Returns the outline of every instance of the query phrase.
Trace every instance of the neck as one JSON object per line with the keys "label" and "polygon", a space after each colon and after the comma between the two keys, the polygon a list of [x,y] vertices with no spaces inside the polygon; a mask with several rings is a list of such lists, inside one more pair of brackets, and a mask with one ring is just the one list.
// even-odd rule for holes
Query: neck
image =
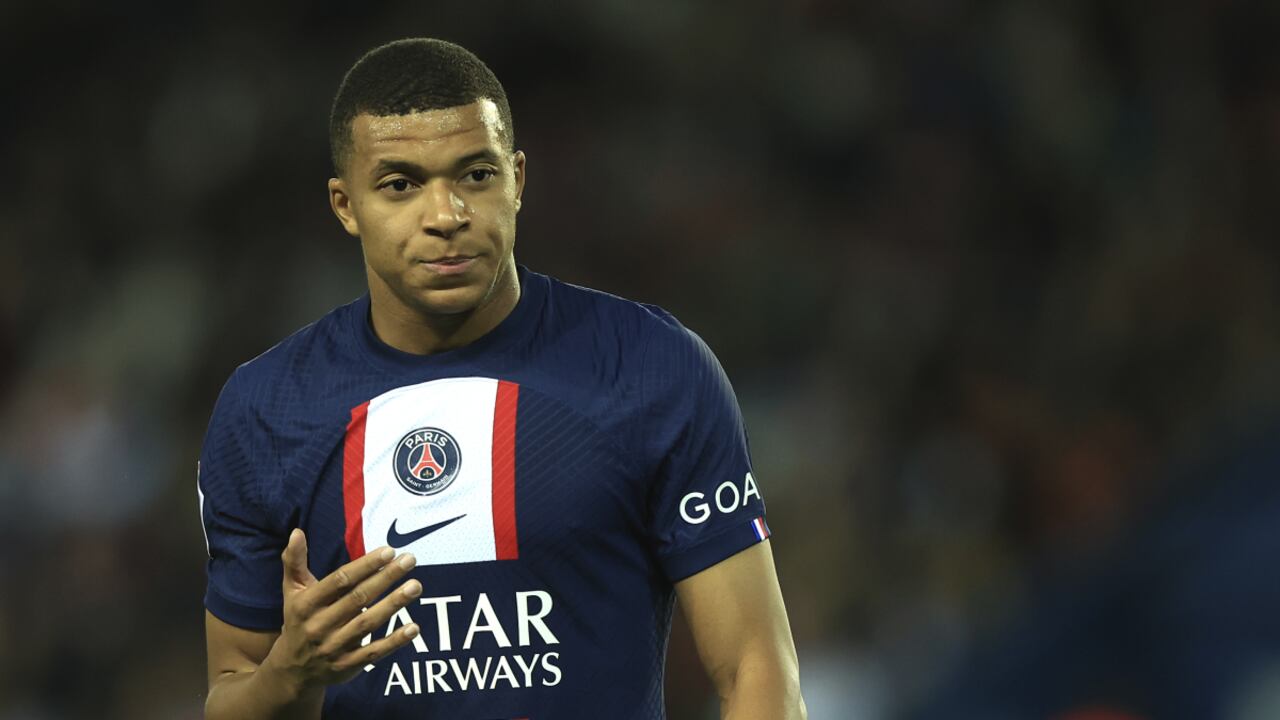
{"label": "neck", "polygon": [[521,289],[513,260],[500,270],[491,291],[477,307],[467,312],[448,314],[435,314],[407,303],[393,292],[390,287],[370,273],[371,320],[375,335],[384,343],[403,352],[420,355],[429,355],[459,348],[471,344],[491,331],[509,315],[519,301]]}

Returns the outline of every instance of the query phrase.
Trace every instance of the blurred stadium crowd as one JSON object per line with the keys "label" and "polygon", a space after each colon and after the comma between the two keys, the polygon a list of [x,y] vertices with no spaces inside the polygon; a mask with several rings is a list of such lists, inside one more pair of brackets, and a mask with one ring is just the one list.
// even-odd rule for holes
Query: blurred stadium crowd
{"label": "blurred stadium crowd", "polygon": [[[517,257],[540,272],[667,307],[711,344],[733,379],[748,422],[812,718],[1227,718],[1280,718],[1280,252],[1280,4],[1229,0],[1170,3],[911,0],[697,3],[674,0],[523,3],[96,6],[60,1],[0,5],[1,117],[0,215],[0,720],[199,718],[204,691],[203,546],[196,508],[195,459],[217,390],[234,367],[363,289],[360,253],[326,209],[328,106],[343,71],[367,48],[398,36],[435,35],[466,44],[493,67],[510,93],[518,144],[530,158]],[[674,720],[717,716],[686,632],[676,630],[669,668],[669,709]]]}

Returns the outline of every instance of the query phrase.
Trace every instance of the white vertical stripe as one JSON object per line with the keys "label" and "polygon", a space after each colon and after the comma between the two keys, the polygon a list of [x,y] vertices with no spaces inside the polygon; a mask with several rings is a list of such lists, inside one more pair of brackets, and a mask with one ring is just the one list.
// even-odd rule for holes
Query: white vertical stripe
{"label": "white vertical stripe", "polygon": [[[368,550],[387,544],[388,531],[393,524],[401,535],[460,516],[462,518],[402,548],[415,554],[420,565],[472,562],[496,559],[492,511],[492,434],[498,381],[490,378],[450,378],[395,389],[370,401],[365,430],[364,505],[363,520],[365,546]],[[407,491],[396,478],[395,453],[404,435],[423,428],[438,428],[456,440],[460,459],[459,473],[453,482],[439,492],[424,496]]]}

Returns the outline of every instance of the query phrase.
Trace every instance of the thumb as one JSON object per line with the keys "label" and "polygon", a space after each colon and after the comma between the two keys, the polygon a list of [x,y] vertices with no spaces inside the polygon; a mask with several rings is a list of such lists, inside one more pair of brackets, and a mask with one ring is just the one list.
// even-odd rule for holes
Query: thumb
{"label": "thumb", "polygon": [[282,556],[284,571],[283,575],[284,589],[286,593],[293,587],[310,585],[317,580],[309,570],[307,560],[307,542],[303,530],[294,528],[290,535]]}

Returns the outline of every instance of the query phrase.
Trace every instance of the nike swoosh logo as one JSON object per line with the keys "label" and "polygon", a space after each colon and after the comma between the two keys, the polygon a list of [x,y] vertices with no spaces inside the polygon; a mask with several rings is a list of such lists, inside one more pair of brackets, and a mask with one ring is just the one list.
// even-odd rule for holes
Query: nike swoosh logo
{"label": "nike swoosh logo", "polygon": [[467,515],[463,514],[454,518],[437,523],[406,533],[400,533],[396,530],[398,518],[388,530],[387,537],[387,544],[394,548],[403,547],[421,538],[447,526]]}

